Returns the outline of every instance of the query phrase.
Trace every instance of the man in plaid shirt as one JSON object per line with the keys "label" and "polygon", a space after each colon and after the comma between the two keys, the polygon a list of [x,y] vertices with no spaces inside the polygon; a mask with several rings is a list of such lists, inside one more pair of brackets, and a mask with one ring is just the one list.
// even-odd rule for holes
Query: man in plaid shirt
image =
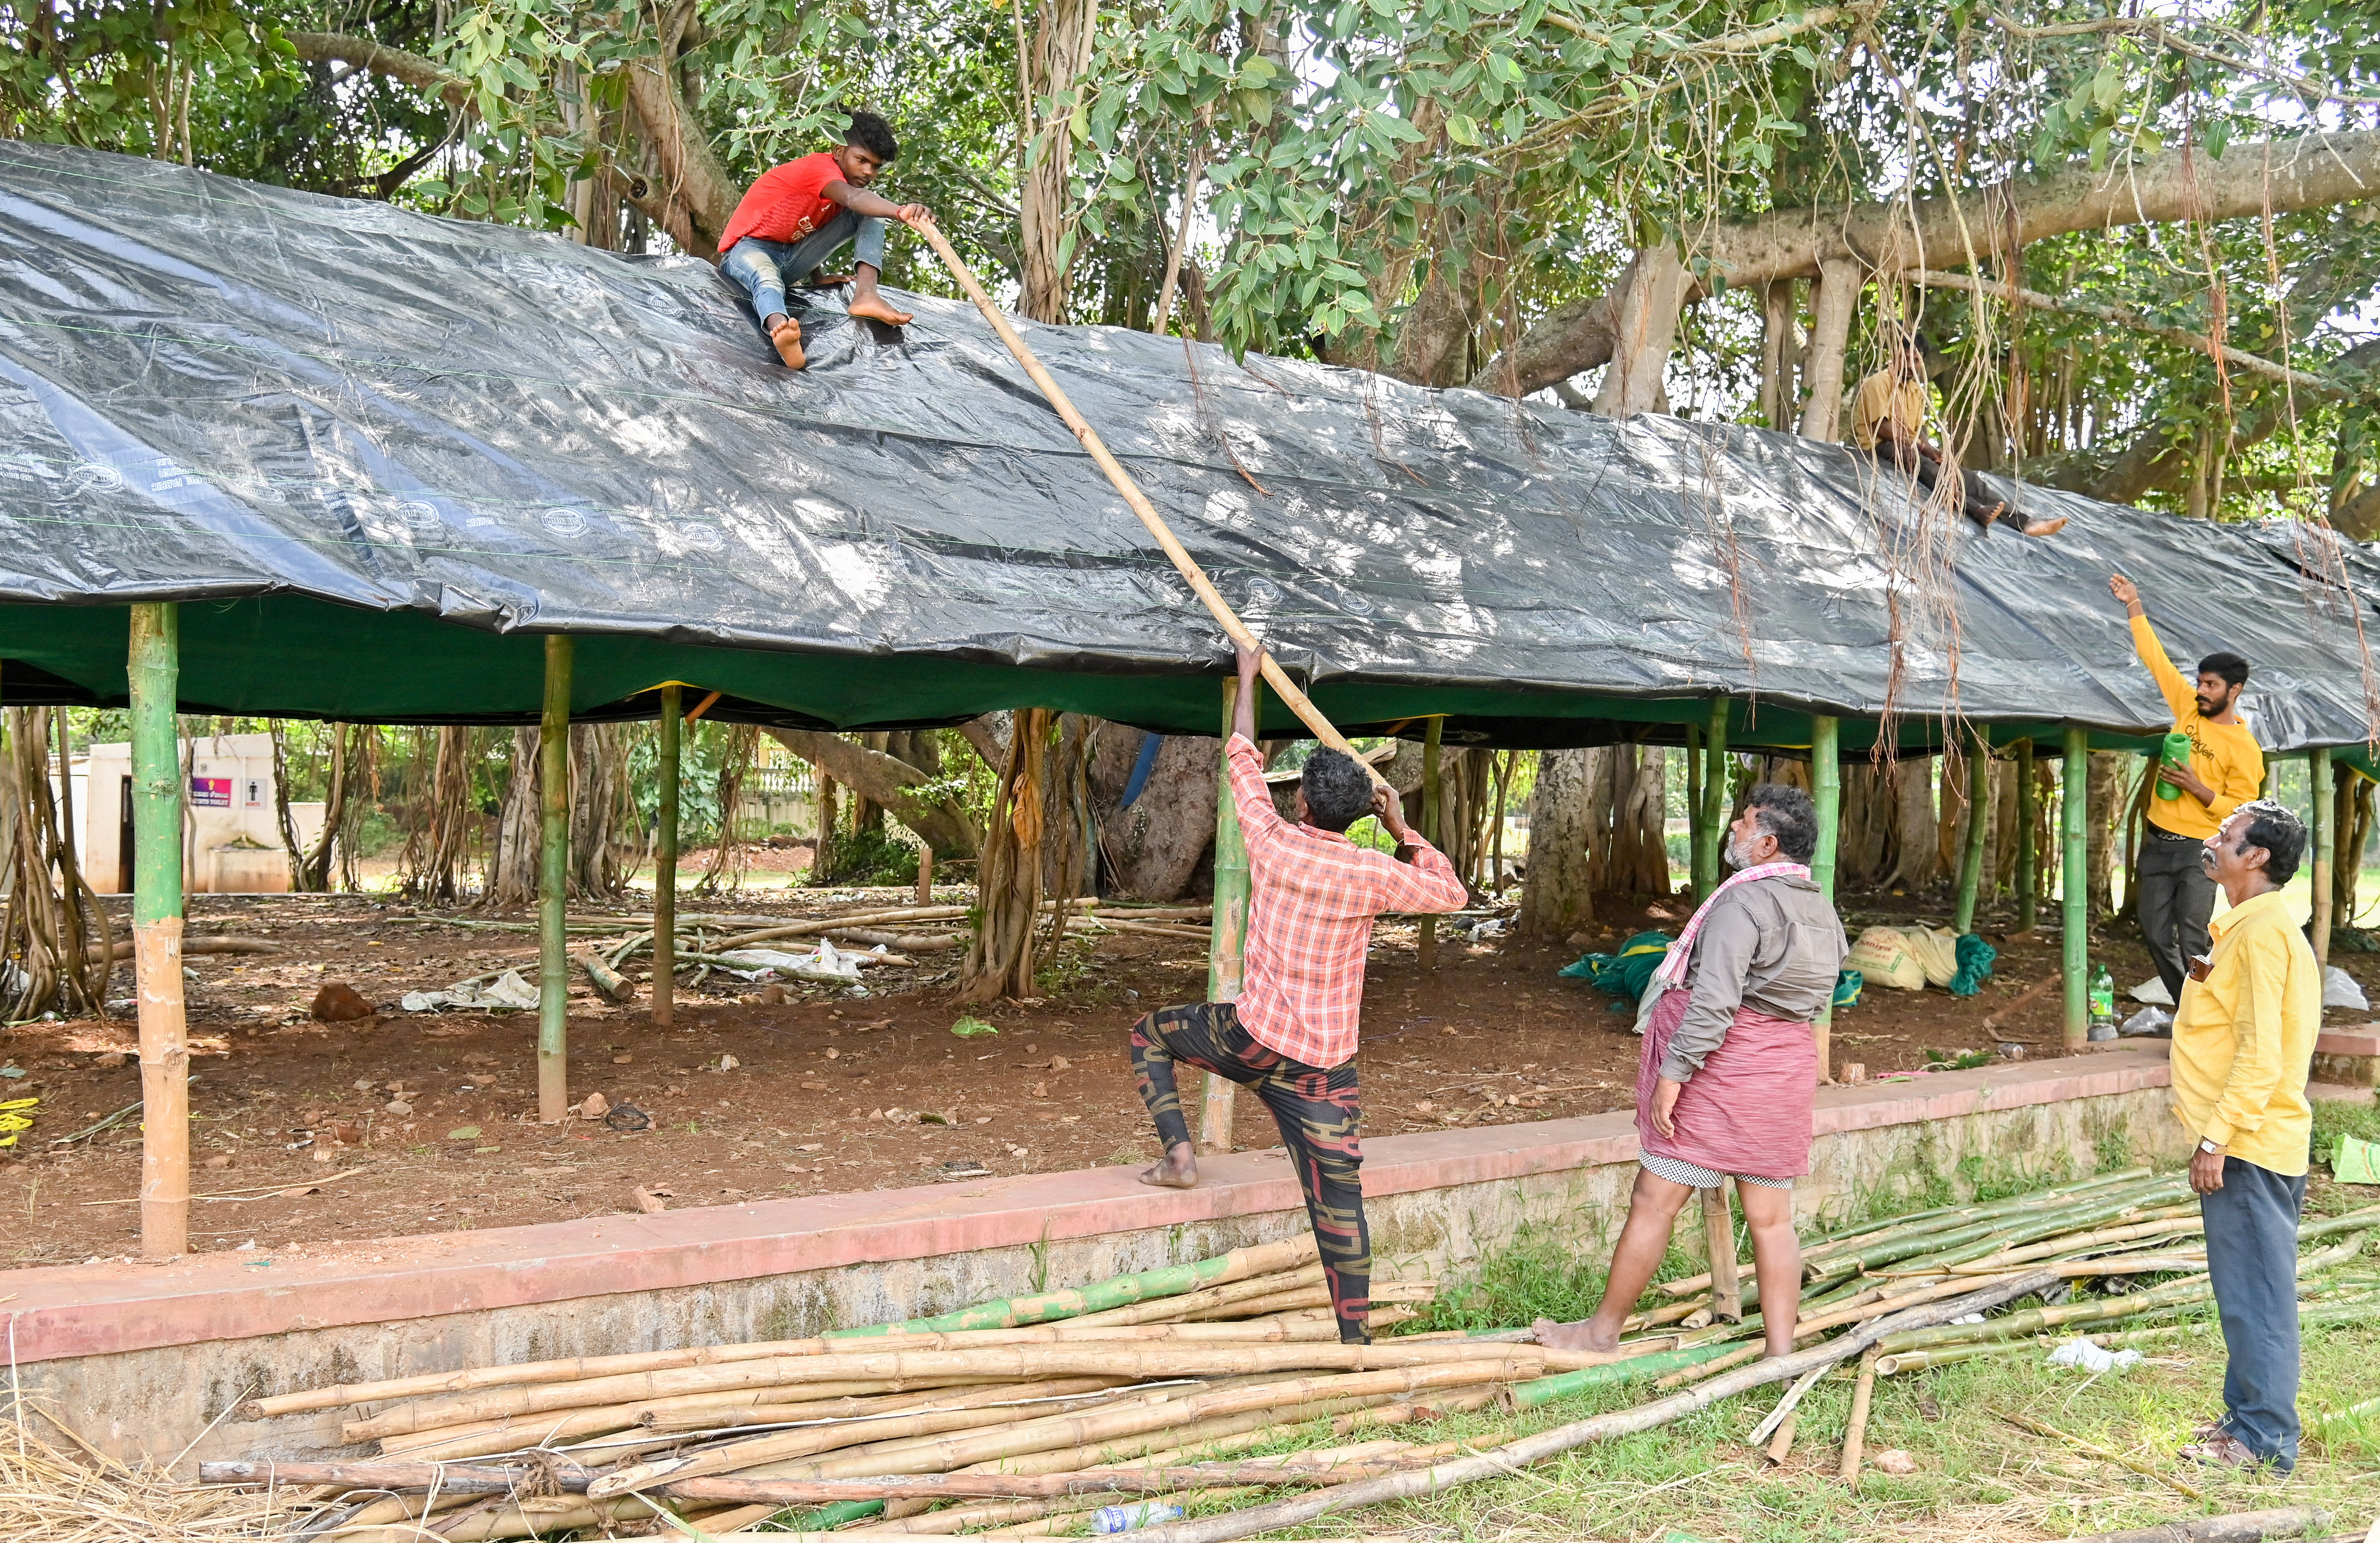
{"label": "man in plaid shirt", "polygon": [[[1150,1185],[1189,1188],[1197,1183],[1195,1150],[1177,1094],[1173,1063],[1184,1063],[1252,1088],[1272,1112],[1301,1183],[1343,1342],[1368,1343],[1370,1256],[1361,1193],[1356,1053],[1366,958],[1373,919],[1383,911],[1438,913],[1460,908],[1468,894],[1445,857],[1406,827],[1398,797],[1373,785],[1364,768],[1340,750],[1318,748],[1305,767],[1294,825],[1275,811],[1253,739],[1257,655],[1242,650],[1234,729],[1227,747],[1232,793],[1248,852],[1251,883],[1243,990],[1236,1002],[1203,1002],[1162,1009],[1141,1018],[1131,1030],[1132,1061],[1138,1087],[1166,1148],[1166,1158],[1141,1176]],[[1397,844],[1395,859],[1355,845],[1342,833],[1366,813],[1376,814]]]}

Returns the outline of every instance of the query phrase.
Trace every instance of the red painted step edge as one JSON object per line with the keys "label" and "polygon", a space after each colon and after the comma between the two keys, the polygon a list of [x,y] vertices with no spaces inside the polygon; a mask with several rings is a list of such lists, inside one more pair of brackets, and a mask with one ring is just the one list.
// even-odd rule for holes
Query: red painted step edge
{"label": "red painted step edge", "polygon": [[[796,1198],[348,1244],[322,1256],[218,1252],[152,1263],[112,1263],[0,1271],[0,1309],[12,1361],[25,1363],[740,1280],[1302,1209],[1294,1183],[1279,1153],[1246,1152],[1203,1161],[1204,1183],[1195,1191],[1149,1189],[1126,1166],[905,1189]],[[1819,1136],[2166,1086],[2168,1071],[2163,1049],[2115,1051],[2077,1061],[2001,1066],[1819,1092],[1815,1127]],[[1367,1142],[1364,1185],[1370,1196],[1408,1193],[1633,1160],[1638,1149],[1632,1114],[1610,1113],[1579,1119],[1394,1136]]]}

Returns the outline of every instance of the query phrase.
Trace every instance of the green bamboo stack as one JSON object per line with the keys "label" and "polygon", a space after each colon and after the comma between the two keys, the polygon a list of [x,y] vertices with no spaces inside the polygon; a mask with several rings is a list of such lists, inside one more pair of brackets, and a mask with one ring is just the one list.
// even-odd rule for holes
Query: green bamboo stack
{"label": "green bamboo stack", "polygon": [[[248,1420],[344,1409],[343,1440],[379,1454],[336,1464],[206,1464],[209,1480],[319,1486],[317,1525],[351,1543],[599,1536],[666,1511],[700,1537],[756,1536],[763,1525],[845,1538],[996,1530],[1000,1537],[1062,1536],[1118,1498],[1208,1505],[1285,1489],[1292,1496],[1195,1523],[1203,1543],[1281,1525],[1286,1508],[1355,1505],[1491,1476],[1579,1442],[1653,1426],[1787,1376],[1800,1379],[1759,1433],[1791,1443],[1794,1404],[1810,1380],[1857,1357],[1860,1386],[1843,1469],[1855,1479],[1872,1379],[2046,1345],[2080,1332],[2101,1343],[2144,1343],[2204,1324],[2212,1306],[2196,1204],[2180,1177],[2133,1170],[2024,1196],[1833,1229],[1807,1245],[1794,1357],[1765,1361],[1757,1304],[1716,1301],[1707,1276],[1663,1285],[1616,1355],[1548,1350],[1522,1331],[1408,1333],[1342,1346],[1311,1237],[923,1318],[778,1341],[483,1367],[262,1397],[242,1407]],[[1633,1384],[1650,1395],[1626,1409],[1512,1442],[1493,1463],[1406,1438],[1441,1414],[1495,1409],[1513,1415],[1596,1390]],[[2359,1316],[2380,1306],[2380,1277],[2348,1270],[2380,1221],[2380,1205],[2303,1227],[2300,1288],[2307,1323]],[[1400,1327],[1437,1295],[1435,1282],[1376,1282],[1374,1329]],[[1232,1459],[1294,1427],[1328,1418],[1340,1444],[1286,1458]],[[1148,1543],[1192,1543],[1184,1524],[1152,1530]]]}

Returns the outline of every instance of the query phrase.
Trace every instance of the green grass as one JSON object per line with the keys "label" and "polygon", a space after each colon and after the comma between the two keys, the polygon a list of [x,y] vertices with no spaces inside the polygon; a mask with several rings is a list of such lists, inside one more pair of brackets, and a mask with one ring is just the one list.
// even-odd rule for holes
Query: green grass
{"label": "green grass", "polygon": [[[2220,1413],[2225,1355],[2219,1332],[2206,1322],[2143,1347],[2150,1359],[2130,1369],[2097,1377],[2045,1365],[2046,1347],[1879,1380],[1867,1432],[1866,1452],[1905,1451],[1917,1467],[1903,1477],[1867,1469],[1855,1494],[1836,1473],[1852,1391],[1849,1379],[1821,1381],[1803,1402],[1794,1451],[1774,1468],[1742,1441],[1783,1390],[1763,1389],[1650,1432],[1569,1452],[1520,1474],[1275,1535],[1318,1537],[1402,1530],[1419,1540],[1662,1539],[1673,1532],[1733,1543],[1788,1543],[1895,1537],[1975,1540],[2073,1537],[2210,1513],[2313,1504],[2330,1510],[2335,1530],[2361,1534],[2380,1512],[2380,1415],[2323,1430],[2314,1416],[2380,1395],[2380,1322],[2309,1327],[2303,1349],[2304,1446],[2295,1476],[2231,1476],[2199,1469],[2174,1455],[2199,1424]],[[1449,1293],[1415,1329],[1512,1327],[1541,1314],[1568,1319],[1590,1311],[1601,1289],[1604,1245],[1567,1243],[1537,1232],[1483,1261],[1475,1274]],[[1475,1450],[1658,1396],[1644,1387],[1605,1389],[1517,1416],[1490,1410],[1390,1431],[1335,1435],[1321,1422],[1285,1430],[1263,1452],[1305,1450],[1391,1434],[1415,1441],[1461,1440]],[[1999,1419],[1996,1410],[2017,1411],[2093,1444],[2143,1462],[2203,1493],[2196,1501],[2116,1464],[2090,1459]],[[2309,1210],[2326,1215],[2371,1202],[2369,1192],[2320,1185]],[[2015,1194],[2058,1181],[2010,1172],[1987,1175],[1995,1191]],[[1662,1278],[1700,1271],[1700,1256],[1672,1251]],[[1234,1509],[1272,1498],[1250,1496],[1197,1507],[1199,1513]],[[1918,1209],[1927,1192],[1876,1212]]]}

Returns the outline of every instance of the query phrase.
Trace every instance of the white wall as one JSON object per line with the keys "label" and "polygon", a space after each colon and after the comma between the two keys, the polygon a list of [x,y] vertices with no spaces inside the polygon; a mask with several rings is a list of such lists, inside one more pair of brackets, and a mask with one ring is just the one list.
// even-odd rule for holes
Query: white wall
{"label": "white wall", "polygon": [[[201,736],[177,746],[177,758],[190,759],[191,806],[187,831],[184,885],[188,893],[263,893],[287,889],[286,862],[274,799],[271,737],[263,733]],[[123,840],[128,808],[126,792],[131,773],[128,744],[94,745],[76,771],[74,794],[79,862],[93,889],[103,893],[128,892],[131,871]],[[301,845],[310,844],[322,828],[324,806],[314,801],[293,803],[290,809]]]}

